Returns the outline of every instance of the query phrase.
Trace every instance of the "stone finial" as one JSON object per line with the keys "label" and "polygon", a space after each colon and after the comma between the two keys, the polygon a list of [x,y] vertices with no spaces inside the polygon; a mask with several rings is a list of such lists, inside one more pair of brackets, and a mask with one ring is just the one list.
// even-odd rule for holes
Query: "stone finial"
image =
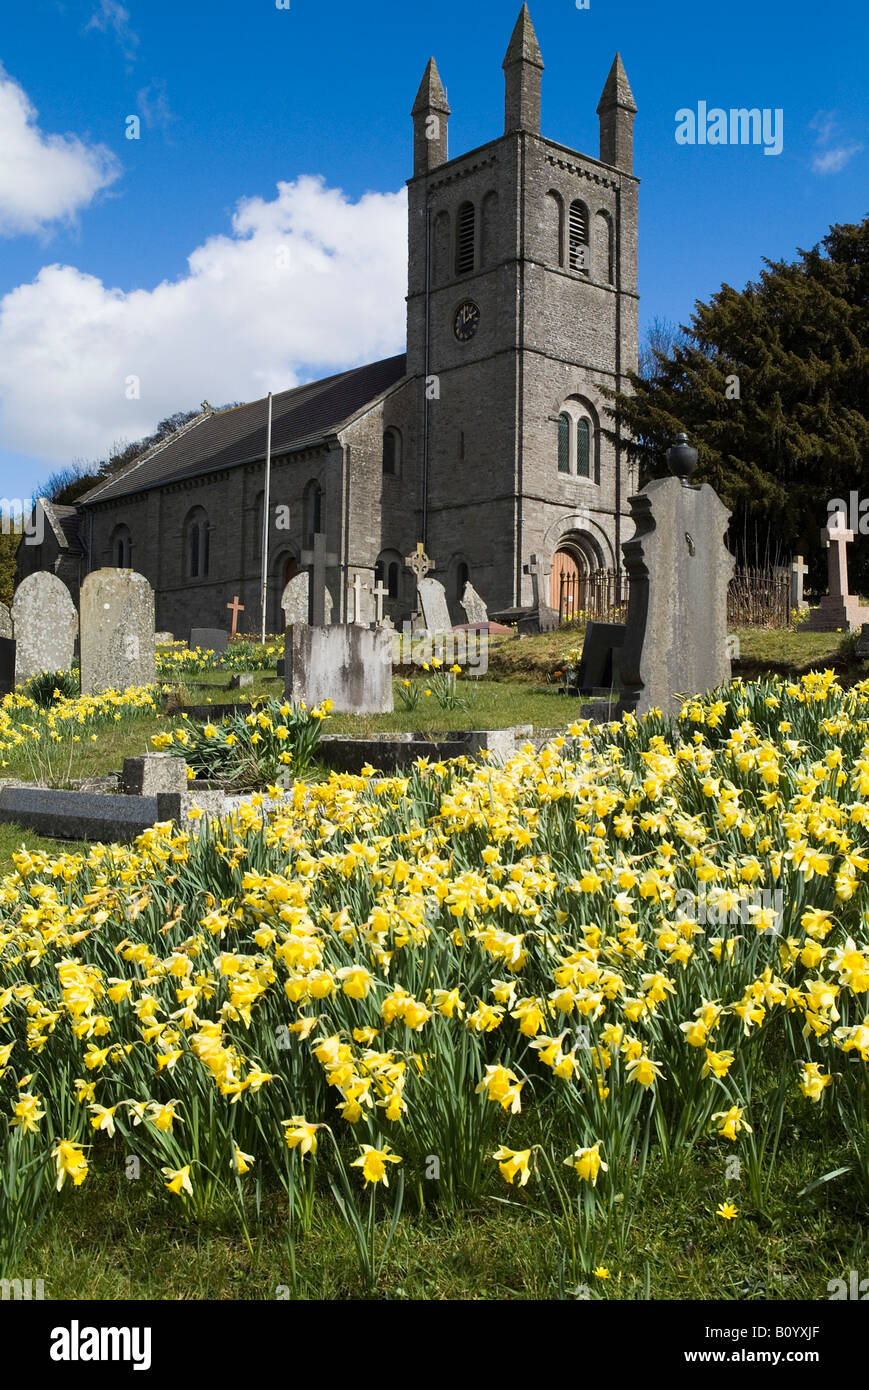
{"label": "stone finial", "polygon": [[433,56],[428,63],[412,109],[414,128],[414,177],[426,173],[446,162],[448,157],[448,120],[451,109]]}
{"label": "stone finial", "polygon": [[633,123],[637,108],[626,73],[618,52],[613,62],[597,107],[597,113],[600,119],[600,161],[629,173],[633,173]]}
{"label": "stone finial", "polygon": [[503,64],[506,77],[505,108],[505,133],[522,130],[540,134],[541,89],[544,64],[527,3],[522,6]]}
{"label": "stone finial", "polygon": [[671,474],[679,478],[684,484],[696,469],[698,458],[698,451],[689,445],[687,434],[681,433],[676,436],[675,444],[668,450],[667,457],[668,468]]}

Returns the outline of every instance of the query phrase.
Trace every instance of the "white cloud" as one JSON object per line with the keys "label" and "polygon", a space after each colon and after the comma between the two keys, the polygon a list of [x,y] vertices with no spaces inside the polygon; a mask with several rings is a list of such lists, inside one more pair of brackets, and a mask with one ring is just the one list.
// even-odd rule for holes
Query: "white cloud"
{"label": "white cloud", "polygon": [[113,33],[126,57],[131,60],[134,56],[139,42],[138,37],[131,28],[129,11],[117,0],[98,0],[98,4],[84,31],[95,30],[105,33]]}
{"label": "white cloud", "polygon": [[53,222],[71,218],[92,201],[96,194],[120,176],[120,165],[112,152],[103,145],[87,145],[75,135],[46,135],[37,127],[37,113],[23,89],[0,65],[0,236],[39,232]]}
{"label": "white cloud", "polygon": [[[168,414],[200,404],[249,399],[296,385],[303,376],[320,375],[403,351],[405,337],[406,247],[406,193],[368,193],[355,203],[317,177],[279,184],[275,200],[253,198],[239,202],[229,235],[212,236],[188,257],[189,273],[178,280],[126,293],[68,265],[47,265],[32,283],[21,285],[0,300],[0,436],[8,448],[52,462],[101,458],[115,440],[141,438]],[[140,400],[126,399],[126,381],[134,375],[140,379]]]}
{"label": "white cloud", "polygon": [[812,171],[821,175],[839,172],[848,164],[853,157],[863,149],[862,144],[856,143],[850,145],[835,147],[818,154],[812,159]]}
{"label": "white cloud", "polygon": [[830,146],[840,127],[835,111],[819,110],[809,123],[809,129],[816,132],[816,152],[813,157],[811,166],[814,173],[823,175],[840,172],[856,154],[862,151],[863,145],[857,142],[849,144],[843,142],[835,146]]}

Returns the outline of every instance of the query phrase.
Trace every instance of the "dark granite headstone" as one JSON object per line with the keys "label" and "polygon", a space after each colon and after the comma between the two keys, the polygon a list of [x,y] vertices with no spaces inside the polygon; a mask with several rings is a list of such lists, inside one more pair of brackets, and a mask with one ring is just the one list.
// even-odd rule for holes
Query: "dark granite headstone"
{"label": "dark granite headstone", "polygon": [[619,688],[618,672],[614,667],[613,650],[623,646],[626,629],[626,624],[596,622],[588,622],[577,678],[577,687],[581,693],[592,693],[598,690]]}
{"label": "dark granite headstone", "polygon": [[15,671],[16,643],[12,638],[0,637],[0,695],[8,694],[15,689]]}
{"label": "dark granite headstone", "polygon": [[861,630],[855,649],[855,655],[860,661],[869,658],[869,623],[862,623]]}
{"label": "dark granite headstone", "polygon": [[203,651],[212,651],[217,654],[224,654],[228,648],[229,635],[225,630],[206,628],[194,628],[190,630],[189,646],[190,650],[194,650],[198,647]]}
{"label": "dark granite headstone", "polygon": [[654,479],[629,501],[636,534],[622,545],[630,584],[626,631],[618,665],[622,690],[618,715],[628,711],[640,715],[655,707],[668,715],[678,713],[683,698],[714,689],[730,680],[731,670],[727,650],[727,593],[735,562],[724,541],[730,513],[710,485],[693,486],[676,476]]}

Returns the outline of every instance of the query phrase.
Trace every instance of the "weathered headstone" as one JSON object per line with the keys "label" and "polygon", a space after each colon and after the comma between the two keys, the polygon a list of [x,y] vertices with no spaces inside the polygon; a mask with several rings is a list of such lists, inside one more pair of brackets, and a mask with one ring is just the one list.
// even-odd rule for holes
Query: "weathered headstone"
{"label": "weathered headstone", "polygon": [[361,574],[357,571],[354,575],[352,583],[349,587],[353,596],[352,607],[352,614],[348,614],[348,621],[358,625],[362,620],[362,602],[361,595],[363,586]]}
{"label": "weathered headstone", "polygon": [[14,640],[5,636],[0,638],[0,695],[10,694],[15,688],[15,676],[16,644]]}
{"label": "weathered headstone", "polygon": [[[551,571],[551,566],[537,555],[532,553],[528,562],[523,568],[523,572],[532,578],[533,603],[532,610],[524,610],[516,620],[520,634],[550,631],[558,627],[559,621],[559,611],[553,608],[549,601],[549,587],[547,582]],[[515,621],[498,615],[501,621]]]}
{"label": "weathered headstone", "polygon": [[[378,581],[370,590],[374,597],[375,603],[375,626],[381,626],[384,624],[384,599],[389,598],[389,589],[382,583],[382,579]],[[389,620],[389,625],[392,625],[391,620]]]}
{"label": "weathered headstone", "polygon": [[305,620],[314,626],[322,626],[328,621],[326,599],[326,568],[336,566],[339,562],[338,555],[326,551],[326,534],[318,531],[313,537],[313,549],[302,551],[301,560],[304,565],[309,567],[310,580],[309,591],[309,617]]}
{"label": "weathered headstone", "polygon": [[[293,577],[286,585],[281,600],[285,626],[308,623],[310,610],[310,578],[307,571],[302,571]],[[326,588],[324,599],[326,624],[331,623],[333,607],[331,592]]]}
{"label": "weathered headstone", "polygon": [[227,651],[229,640],[229,635],[225,630],[212,628],[191,628],[188,646],[190,650],[194,651],[198,648],[203,652],[210,651],[219,655]]}
{"label": "weathered headstone", "polygon": [[861,625],[861,632],[855,648],[855,656],[860,660],[866,660],[869,656],[869,623],[865,623]]}
{"label": "weathered headstone", "polygon": [[806,625],[808,631],[853,631],[869,619],[869,609],[861,606],[857,597],[849,593],[846,546],[854,539],[854,532],[849,529],[843,512],[837,512],[829,517],[827,526],[821,530],[821,538],[828,551],[828,594],[823,597],[817,607],[811,609]]}
{"label": "weathered headstone", "polygon": [[438,581],[428,577],[423,577],[418,579],[418,592],[426,629],[431,633],[448,632],[452,627],[444,586]]}
{"label": "weathered headstone", "polygon": [[577,674],[577,687],[580,692],[589,694],[620,687],[618,666],[614,653],[624,645],[626,625],[616,623],[588,622],[582,652]]}
{"label": "weathered headstone", "polygon": [[4,604],[0,602],[0,637],[10,639],[14,636],[11,614],[9,608]]}
{"label": "weathered headstone", "polygon": [[46,671],[68,670],[72,662],[78,627],[76,610],[68,589],[57,576],[46,571],[37,571],[24,579],[15,592],[11,611],[16,647],[15,682],[20,684],[31,676]]}
{"label": "weathered headstone", "polygon": [[351,624],[321,625],[297,624],[286,629],[285,694],[294,704],[304,700],[309,708],[331,698],[337,711],[361,714],[390,713],[393,709],[391,635],[387,629],[370,629]]}
{"label": "weathered headstone", "polygon": [[727,593],[736,560],[723,544],[729,512],[710,485],[692,486],[687,480],[696,465],[697,454],[682,434],[667,455],[672,476],[654,479],[629,500],[636,533],[622,547],[630,583],[626,630],[619,663],[622,691],[618,710],[641,714],[656,706],[668,715],[678,711],[681,696],[706,692],[730,680],[730,663],[727,657]]}
{"label": "weathered headstone", "polygon": [[802,555],[797,555],[792,562],[791,571],[791,580],[790,603],[791,610],[801,611],[808,607],[804,598],[804,580],[808,572],[808,568],[805,564]]}
{"label": "weathered headstone", "polygon": [[468,622],[472,624],[485,624],[489,622],[487,606],[472,584],[468,581],[465,586],[461,601],[461,605],[465,612]]}
{"label": "weathered headstone", "polygon": [[156,645],[172,645],[175,639],[173,633],[168,631],[160,631],[155,633],[155,641]]}
{"label": "weathered headstone", "polygon": [[81,587],[81,689],[83,694],[96,694],[108,689],[123,690],[129,687],[153,684],[156,678],[155,653],[154,593],[146,577],[130,569],[103,568],[86,576]]}

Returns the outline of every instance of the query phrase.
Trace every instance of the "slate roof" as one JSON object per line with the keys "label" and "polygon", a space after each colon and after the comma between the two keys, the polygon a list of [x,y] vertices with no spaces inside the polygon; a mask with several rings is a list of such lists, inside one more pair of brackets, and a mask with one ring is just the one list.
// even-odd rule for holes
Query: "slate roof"
{"label": "slate roof", "polygon": [[[77,500],[79,505],[97,503],[264,458],[266,453],[267,397],[257,401],[223,411],[204,413],[154,448],[117,477],[99,484]],[[273,396],[272,456],[319,444],[403,379],[406,373],[405,353],[282,392]]]}
{"label": "slate roof", "polygon": [[39,498],[39,504],[43,509],[54,532],[60,548],[67,548],[73,553],[80,553],[82,549],[80,530],[80,514],[75,506],[50,502],[44,498]]}

